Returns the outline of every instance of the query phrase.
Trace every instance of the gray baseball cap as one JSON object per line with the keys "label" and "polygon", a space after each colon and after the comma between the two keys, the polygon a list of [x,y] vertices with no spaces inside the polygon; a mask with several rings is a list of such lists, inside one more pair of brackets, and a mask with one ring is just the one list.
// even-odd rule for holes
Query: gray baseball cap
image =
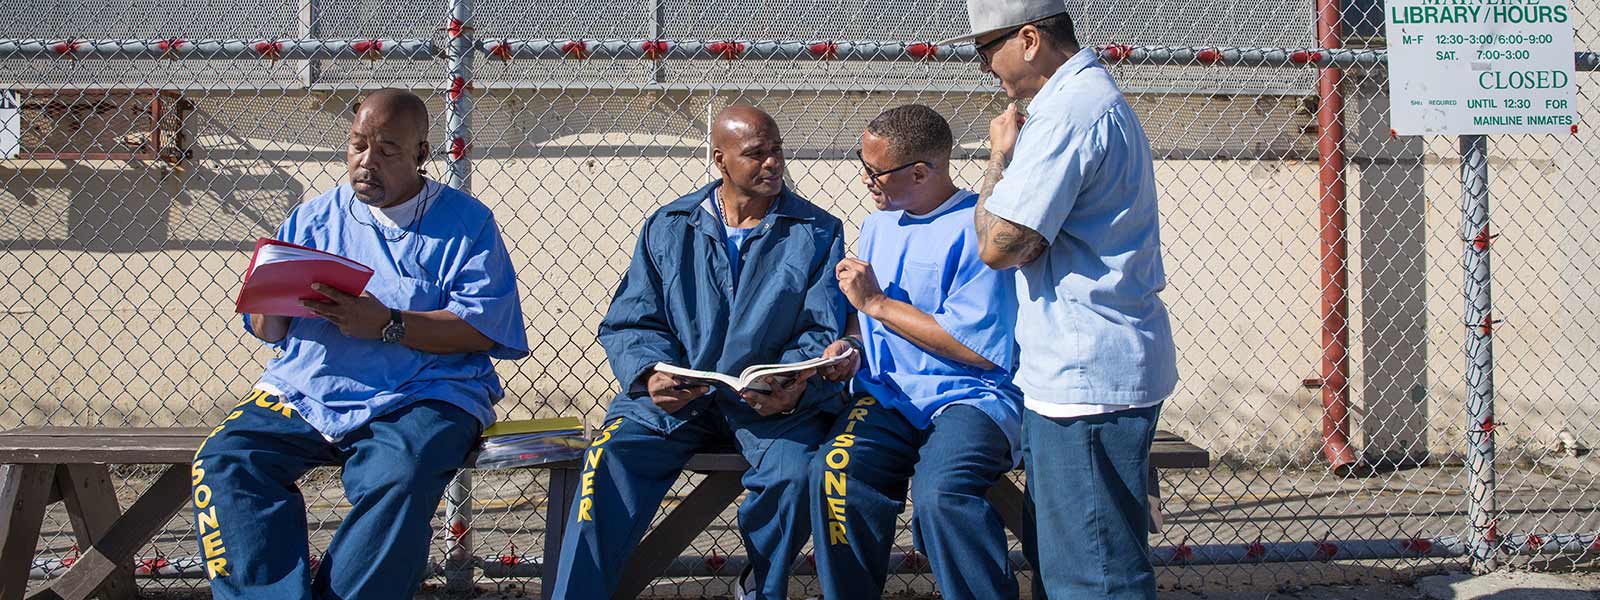
{"label": "gray baseball cap", "polygon": [[972,33],[967,34],[940,41],[938,46],[970,41],[978,36],[1019,26],[1067,12],[1064,0],[966,0]]}

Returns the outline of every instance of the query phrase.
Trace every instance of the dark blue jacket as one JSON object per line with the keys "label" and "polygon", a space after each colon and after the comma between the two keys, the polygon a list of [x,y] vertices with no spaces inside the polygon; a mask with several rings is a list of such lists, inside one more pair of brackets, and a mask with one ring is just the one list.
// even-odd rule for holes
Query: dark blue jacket
{"label": "dark blue jacket", "polygon": [[821,356],[827,345],[844,335],[848,304],[838,287],[834,266],[844,257],[842,221],[785,188],[771,209],[745,242],[738,284],[732,281],[721,221],[699,208],[712,190],[721,185],[720,179],[655,211],[643,225],[630,265],[597,332],[622,391],[611,404],[610,415],[622,416],[667,433],[717,402],[736,426],[780,427],[791,417],[808,416],[816,411],[837,412],[842,409],[841,386],[813,377],[794,415],[763,418],[731,392],[720,387],[670,415],[654,405],[639,378],[658,362],[736,375],[750,365],[800,361]]}

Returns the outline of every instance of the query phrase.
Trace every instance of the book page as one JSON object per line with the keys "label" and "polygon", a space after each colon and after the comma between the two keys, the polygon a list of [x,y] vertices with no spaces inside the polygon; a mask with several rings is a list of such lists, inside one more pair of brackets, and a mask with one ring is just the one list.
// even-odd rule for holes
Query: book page
{"label": "book page", "polygon": [[256,255],[255,266],[302,260],[323,260],[338,263],[361,272],[371,272],[369,268],[361,264],[330,253],[307,250],[290,246],[269,243],[261,246]]}
{"label": "book page", "polygon": [[690,379],[719,382],[737,391],[748,389],[769,390],[766,386],[755,385],[759,379],[766,376],[794,372],[831,365],[849,359],[855,352],[853,348],[838,356],[830,358],[821,357],[795,363],[756,365],[746,368],[739,377],[713,372],[695,370],[658,362],[653,368],[658,371]]}
{"label": "book page", "polygon": [[658,371],[690,379],[719,382],[736,390],[743,389],[740,381],[733,377],[719,373],[695,370],[663,363],[657,363],[653,368]]}
{"label": "book page", "polygon": [[820,357],[800,362],[784,364],[754,365],[746,369],[742,374],[740,379],[747,388],[750,384],[763,377],[824,367],[844,361],[854,355],[855,350],[851,348],[844,353],[831,358]]}

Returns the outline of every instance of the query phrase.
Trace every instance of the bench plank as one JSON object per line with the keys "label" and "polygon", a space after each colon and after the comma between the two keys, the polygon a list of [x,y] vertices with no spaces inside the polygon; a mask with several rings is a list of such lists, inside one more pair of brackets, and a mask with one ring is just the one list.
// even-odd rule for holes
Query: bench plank
{"label": "bench plank", "polygon": [[[190,462],[209,429],[201,428],[113,428],[97,434],[95,428],[73,427],[30,427],[0,433],[0,464],[172,464]],[[1169,432],[1158,432],[1151,453],[1152,467],[1171,469],[1204,468],[1210,465],[1210,453]],[[741,455],[731,453],[704,453],[693,456],[685,469],[697,472],[741,471],[749,467]],[[550,466],[577,467],[576,460]]]}

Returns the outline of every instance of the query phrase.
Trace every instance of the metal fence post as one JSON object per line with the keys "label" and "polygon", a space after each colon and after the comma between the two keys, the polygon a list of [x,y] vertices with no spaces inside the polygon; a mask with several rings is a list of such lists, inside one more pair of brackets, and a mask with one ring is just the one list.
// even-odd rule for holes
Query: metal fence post
{"label": "metal fence post", "polygon": [[[322,39],[322,29],[319,17],[321,0],[298,0],[298,18],[299,34],[302,39]],[[299,72],[302,84],[307,90],[317,83],[321,76],[321,61],[317,59],[307,59],[301,64]]]}
{"label": "metal fence post", "polygon": [[[648,38],[652,42],[660,40],[664,37],[664,0],[646,0],[646,6],[650,20],[650,26]],[[653,60],[650,67],[650,83],[661,83],[665,81],[665,68],[662,60]]]}
{"label": "metal fence post", "polygon": [[[471,194],[470,130],[473,101],[471,93],[473,56],[476,51],[471,0],[449,0],[449,19],[446,29],[448,39],[445,49],[447,64],[446,96],[445,100],[446,140],[445,156],[448,167],[445,184],[466,193]],[[444,567],[445,589],[451,592],[471,591],[475,584],[472,526],[472,479],[470,470],[461,470],[446,490],[446,518],[449,535]]]}
{"label": "metal fence post", "polygon": [[1473,572],[1481,573],[1497,568],[1500,550],[1495,492],[1494,402],[1492,348],[1493,319],[1491,306],[1489,201],[1487,151],[1487,138],[1482,135],[1465,135],[1460,138],[1462,201],[1462,224],[1464,283],[1464,320],[1467,330],[1465,344],[1467,396],[1466,400],[1469,484],[1470,554]]}

